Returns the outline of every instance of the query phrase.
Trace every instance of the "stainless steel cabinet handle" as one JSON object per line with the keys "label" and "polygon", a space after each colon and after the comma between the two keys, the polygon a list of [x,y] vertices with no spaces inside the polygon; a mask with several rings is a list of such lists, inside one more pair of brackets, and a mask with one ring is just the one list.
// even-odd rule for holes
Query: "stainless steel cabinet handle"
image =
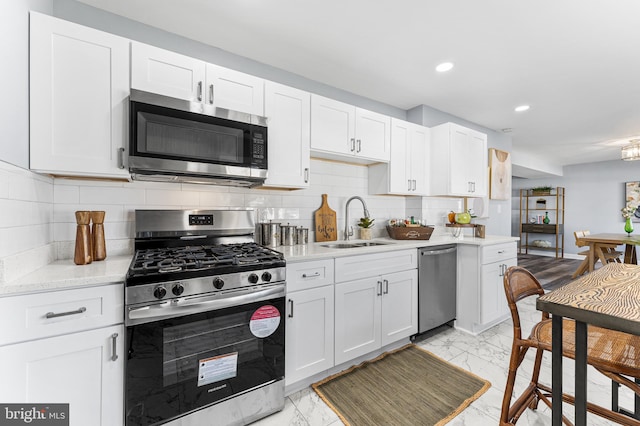
{"label": "stainless steel cabinet handle", "polygon": [[288,315],[289,318],[293,318],[293,313],[294,307],[293,300],[291,299],[289,299],[290,309],[290,313]]}
{"label": "stainless steel cabinet handle", "polygon": [[203,85],[202,81],[199,81],[197,85],[197,99],[198,101],[202,101],[202,89],[203,89],[202,85]]}
{"label": "stainless steel cabinet handle", "polygon": [[361,152],[361,141],[359,138],[357,141],[357,151],[355,152],[359,152],[357,153]]}
{"label": "stainless steel cabinet handle", "polygon": [[382,281],[378,281],[377,284],[377,296],[382,296]]}
{"label": "stainless steel cabinet handle", "polygon": [[304,171],[304,182],[307,183],[309,182],[309,168],[305,168]]}
{"label": "stainless steel cabinet handle", "polygon": [[475,192],[476,188],[475,189],[475,185],[476,187],[475,182],[471,182],[472,184],[472,192]]}
{"label": "stainless steel cabinet handle", "polygon": [[209,87],[209,103],[212,104],[214,103],[214,86],[212,83]]}
{"label": "stainless steel cabinet handle", "polygon": [[504,248],[503,250],[498,250],[498,252],[496,253],[501,254],[505,252]]}
{"label": "stainless steel cabinet handle", "polygon": [[121,148],[123,147],[119,148],[118,149],[118,167],[119,169],[123,169],[125,168],[124,159],[125,148]]}
{"label": "stainless steel cabinet handle", "polygon": [[413,182],[413,185],[412,190],[416,191],[414,190],[416,190],[417,183],[416,185],[416,180],[411,181]]}
{"label": "stainless steel cabinet handle", "polygon": [[79,314],[83,313],[87,310],[86,307],[81,307],[76,310],[64,312],[59,313],[49,312],[45,314],[45,318],[48,319],[66,316]]}
{"label": "stainless steel cabinet handle", "polygon": [[411,189],[411,181],[409,178],[408,183],[408,189],[406,190],[410,191]]}
{"label": "stainless steel cabinet handle", "polygon": [[116,361],[118,359],[117,350],[117,341],[118,333],[114,333],[111,335],[112,343],[112,354],[111,359],[112,361]]}
{"label": "stainless steel cabinet handle", "polygon": [[351,144],[351,148],[350,151],[353,152],[355,151],[355,139],[353,138],[350,139]]}
{"label": "stainless steel cabinet handle", "polygon": [[385,287],[383,293],[384,294],[388,294],[389,292],[389,281],[385,279],[383,282]]}
{"label": "stainless steel cabinet handle", "polygon": [[302,278],[307,278],[318,277],[320,276],[320,272],[314,272],[313,274],[309,274],[309,275],[305,273],[302,276]]}

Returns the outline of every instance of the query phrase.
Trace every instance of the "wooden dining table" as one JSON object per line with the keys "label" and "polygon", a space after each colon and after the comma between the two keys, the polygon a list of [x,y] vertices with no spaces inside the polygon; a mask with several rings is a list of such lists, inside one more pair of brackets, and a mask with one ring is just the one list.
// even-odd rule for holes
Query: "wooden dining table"
{"label": "wooden dining table", "polygon": [[616,245],[614,246],[625,245],[624,263],[631,264],[637,264],[636,245],[640,245],[640,236],[633,235],[629,235],[625,233],[599,233],[597,234],[588,234],[578,239],[589,246],[588,263],[589,261],[589,272],[592,272],[598,259],[604,259],[602,248],[606,246]]}
{"label": "wooden dining table", "polygon": [[[562,349],[562,327],[563,317],[571,318],[576,321],[575,334],[575,426],[586,426],[587,366],[587,324],[619,331],[640,336],[640,266],[621,263],[608,263],[601,268],[549,293],[537,298],[536,309],[552,314],[552,426],[562,425]],[[630,424],[637,424],[630,420]]]}

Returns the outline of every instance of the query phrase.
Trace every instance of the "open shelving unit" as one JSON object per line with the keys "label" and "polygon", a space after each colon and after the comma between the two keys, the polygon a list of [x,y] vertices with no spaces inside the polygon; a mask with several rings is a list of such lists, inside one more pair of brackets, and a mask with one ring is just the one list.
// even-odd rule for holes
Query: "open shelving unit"
{"label": "open shelving unit", "polygon": [[[530,249],[544,251],[554,251],[556,259],[564,256],[565,188],[557,187],[548,192],[535,192],[531,189],[520,189],[520,240],[519,253],[528,253]],[[534,244],[535,241],[545,241],[549,243],[549,247]],[[544,224],[542,220],[548,211],[550,224]]]}

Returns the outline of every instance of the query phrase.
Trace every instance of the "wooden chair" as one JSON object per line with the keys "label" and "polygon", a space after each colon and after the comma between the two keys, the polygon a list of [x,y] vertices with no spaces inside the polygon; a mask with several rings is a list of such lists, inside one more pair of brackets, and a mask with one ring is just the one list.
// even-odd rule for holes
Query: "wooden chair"
{"label": "wooden chair", "polygon": [[[505,292],[513,322],[513,340],[507,381],[503,398],[500,425],[515,425],[526,408],[536,409],[540,400],[551,408],[551,387],[539,383],[541,364],[544,351],[551,351],[551,338],[552,326],[550,316],[547,312],[541,312],[541,321],[534,326],[528,338],[523,338],[520,318],[516,302],[530,296],[539,296],[545,293],[537,279],[525,268],[515,266],[508,269],[503,280]],[[640,386],[632,380],[640,378],[640,337],[589,325],[587,338],[588,346],[587,362],[598,371],[614,381],[631,389],[636,395],[640,397]],[[536,351],[533,371],[530,383],[520,396],[512,403],[512,399],[517,371],[530,347]],[[640,426],[640,421],[619,412],[588,402],[587,407],[588,411],[620,424]],[[575,322],[566,318],[563,322],[563,356],[575,359]],[[574,403],[574,397],[565,393],[563,397],[563,402]],[[563,415],[563,423],[571,424]]]}
{"label": "wooden chair", "polygon": [[[620,263],[621,261],[622,252],[616,250],[616,246],[612,245],[600,245],[602,254],[596,261],[599,260],[603,264],[610,262],[616,262]],[[584,256],[584,259],[576,270],[572,275],[573,279],[587,272],[589,267],[589,250],[583,250],[577,254]],[[580,239],[590,234],[588,230],[582,231],[575,231],[574,235],[576,242],[576,246],[581,247],[589,246]]]}

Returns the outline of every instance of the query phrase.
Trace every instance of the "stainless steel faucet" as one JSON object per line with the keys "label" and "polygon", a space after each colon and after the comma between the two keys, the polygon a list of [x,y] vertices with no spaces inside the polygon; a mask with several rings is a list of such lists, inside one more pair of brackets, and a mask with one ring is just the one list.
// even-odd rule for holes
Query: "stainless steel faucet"
{"label": "stainless steel faucet", "polygon": [[357,199],[362,203],[364,211],[364,217],[370,217],[368,209],[365,202],[361,197],[357,196],[353,196],[347,200],[345,208],[345,240],[349,240],[349,236],[353,236],[354,232],[353,233],[353,228],[349,226],[349,205],[352,200]]}

